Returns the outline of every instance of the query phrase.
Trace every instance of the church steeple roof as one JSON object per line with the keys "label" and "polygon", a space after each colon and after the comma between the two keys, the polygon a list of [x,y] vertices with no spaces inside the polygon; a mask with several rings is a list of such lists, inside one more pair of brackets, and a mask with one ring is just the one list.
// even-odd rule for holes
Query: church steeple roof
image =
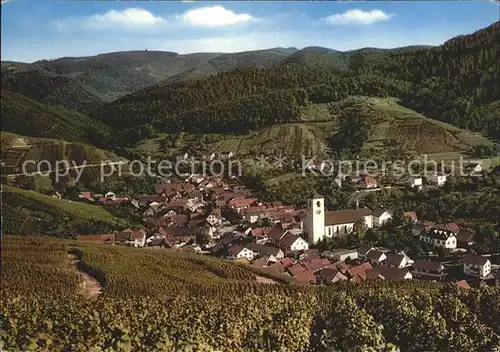
{"label": "church steeple roof", "polygon": [[309,198],[312,199],[324,199],[324,196],[316,192],[317,193],[315,193]]}

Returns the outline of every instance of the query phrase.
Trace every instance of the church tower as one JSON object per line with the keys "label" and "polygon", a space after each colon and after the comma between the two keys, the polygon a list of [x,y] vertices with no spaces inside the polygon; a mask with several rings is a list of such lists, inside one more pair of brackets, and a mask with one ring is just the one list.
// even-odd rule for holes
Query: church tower
{"label": "church tower", "polygon": [[325,234],[325,220],[324,201],[324,197],[320,195],[315,194],[312,198],[308,199],[308,208],[306,220],[305,224],[304,229],[307,234],[309,243],[314,244],[324,238]]}

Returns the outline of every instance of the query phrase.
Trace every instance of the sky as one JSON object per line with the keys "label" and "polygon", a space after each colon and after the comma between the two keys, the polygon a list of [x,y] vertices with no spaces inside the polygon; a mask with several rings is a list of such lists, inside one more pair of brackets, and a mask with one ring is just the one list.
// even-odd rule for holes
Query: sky
{"label": "sky", "polygon": [[295,47],[299,49],[309,46],[320,46],[344,51],[366,47],[391,48],[412,45],[438,45],[455,36],[472,33],[499,20],[500,5],[492,1],[480,2],[430,2],[384,2],[380,1],[364,2],[343,1],[339,2],[215,2],[99,1],[90,2],[76,1],[57,2],[40,0],[34,1],[9,0],[2,4],[1,35],[1,60],[26,62],[70,56],[77,57],[117,51],[138,50],[155,50],[176,52],[182,54],[197,52],[234,52],[281,47]]}

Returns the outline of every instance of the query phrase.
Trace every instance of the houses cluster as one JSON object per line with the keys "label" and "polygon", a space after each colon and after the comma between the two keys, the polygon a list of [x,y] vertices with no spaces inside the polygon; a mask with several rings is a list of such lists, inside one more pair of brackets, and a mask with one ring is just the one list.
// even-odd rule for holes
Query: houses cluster
{"label": "houses cluster", "polygon": [[458,248],[467,249],[473,245],[474,241],[474,233],[471,229],[462,228],[457,224],[453,222],[436,224],[432,223],[424,223],[416,221],[413,225],[412,231],[414,236],[418,237],[420,241],[427,244],[432,247],[439,248],[439,247],[450,250],[454,250]]}
{"label": "houses cluster", "polygon": [[286,252],[288,257],[281,258],[260,253],[250,264],[262,270],[288,276],[300,283],[315,284],[333,284],[337,282],[344,281],[355,283],[359,283],[372,280],[412,279],[412,273],[408,267],[413,262],[404,254],[389,253],[389,249],[377,248],[360,248],[355,250],[343,249],[320,252],[316,249],[303,250],[289,258],[290,253]]}
{"label": "houses cluster", "polygon": [[[374,209],[365,208],[325,211],[324,196],[316,194],[308,198],[307,209],[300,209],[277,202],[263,202],[252,196],[236,178],[226,179],[192,175],[185,179],[156,184],[154,194],[146,194],[133,199],[126,195],[116,195],[111,192],[101,195],[93,195],[89,192],[82,192],[79,196],[82,200],[120,206],[127,204],[134,206],[141,215],[144,223],[142,229],[123,229],[107,234],[77,236],[78,241],[105,243],[141,247],[161,247],[179,250],[190,250],[219,257],[224,259],[242,261],[266,271],[289,276],[302,283],[333,283],[339,281],[361,282],[369,280],[411,279],[415,278],[437,280],[447,279],[448,274],[444,264],[438,261],[425,259],[412,259],[404,253],[377,247],[364,247],[322,252],[312,248],[319,242],[329,238],[347,235],[362,223],[368,229],[381,227],[393,219],[393,211],[382,207]],[[447,249],[468,248],[473,242],[473,233],[467,229],[461,229],[456,223],[434,224],[419,222],[416,213],[410,211],[404,213],[405,220],[413,224],[413,234],[428,245]],[[492,265],[488,258],[470,253],[463,257],[463,274],[467,277],[485,279],[491,277]]]}

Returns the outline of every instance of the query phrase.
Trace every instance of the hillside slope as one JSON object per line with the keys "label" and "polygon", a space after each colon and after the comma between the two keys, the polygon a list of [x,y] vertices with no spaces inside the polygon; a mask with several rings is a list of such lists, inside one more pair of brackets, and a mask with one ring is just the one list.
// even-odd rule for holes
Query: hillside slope
{"label": "hillside slope", "polygon": [[[499,343],[500,309],[499,288],[484,286],[480,288],[462,289],[453,283],[442,283],[418,280],[373,280],[357,284],[346,282],[327,286],[284,284],[255,284],[252,268],[194,254],[103,245],[85,245],[42,237],[6,236],[2,248],[2,280],[0,300],[5,321],[16,323],[4,324],[3,346],[9,350],[39,350],[37,343],[68,350],[89,351],[93,349],[125,351],[292,351],[315,352],[342,351],[457,351],[494,350]],[[79,255],[82,264],[80,269],[97,278],[104,287],[96,302],[78,294],[77,271],[69,272],[68,251]],[[38,309],[26,309],[26,302],[18,297],[24,297]]]}
{"label": "hillside slope", "polygon": [[[105,233],[127,225],[124,220],[116,218],[100,206],[60,199],[39,193],[10,186],[2,185],[2,199],[3,231],[8,233],[19,234],[19,230],[28,232],[27,228],[32,227],[33,233],[67,237],[72,237],[78,233]],[[28,225],[25,220],[32,223]]]}
{"label": "hillside slope", "polygon": [[103,123],[92,119],[85,115],[60,107],[53,107],[35,101],[19,94],[1,90],[1,101],[2,111],[1,120],[2,130],[34,137],[55,138],[73,142],[88,142],[95,139],[95,135],[102,135],[110,131],[110,128]]}
{"label": "hillside slope", "polygon": [[[22,173],[22,166],[24,162],[29,161],[26,165],[26,170],[30,172],[34,171],[44,171],[47,166],[39,167],[44,170],[39,170],[37,166],[40,161],[45,161],[50,164],[51,170],[62,169],[65,167],[61,164],[57,168],[57,162],[67,161],[71,167],[87,165],[82,172],[80,182],[94,182],[100,179],[100,164],[108,161],[117,162],[123,159],[111,152],[84,143],[66,142],[59,139],[41,138],[28,137],[7,132],[2,131],[0,134],[0,144],[1,150],[0,157],[2,161],[2,175],[18,175]],[[74,178],[76,175],[74,170],[70,170],[70,176]],[[14,144],[25,144],[27,146],[15,147]],[[51,177],[55,176],[51,173]]]}
{"label": "hillside slope", "polygon": [[[332,151],[332,139],[338,134],[342,124],[351,124],[351,119],[361,119],[371,126],[362,143],[362,150],[366,153],[375,156],[391,157],[426,154],[431,154],[436,158],[456,158],[460,155],[469,155],[476,145],[494,145],[491,141],[479,134],[458,128],[424,116],[412,110],[402,107],[395,98],[377,98],[358,96],[352,96],[340,101],[320,104],[308,103],[299,109],[296,122],[277,124],[248,134],[196,133],[165,134],[155,138],[143,141],[136,146],[137,150],[146,153],[168,153],[175,157],[186,153],[201,156],[216,152],[226,152],[231,151],[236,155],[243,158],[256,157],[262,155],[280,155],[300,160],[302,155],[323,157]],[[348,145],[352,140],[346,140]]]}

